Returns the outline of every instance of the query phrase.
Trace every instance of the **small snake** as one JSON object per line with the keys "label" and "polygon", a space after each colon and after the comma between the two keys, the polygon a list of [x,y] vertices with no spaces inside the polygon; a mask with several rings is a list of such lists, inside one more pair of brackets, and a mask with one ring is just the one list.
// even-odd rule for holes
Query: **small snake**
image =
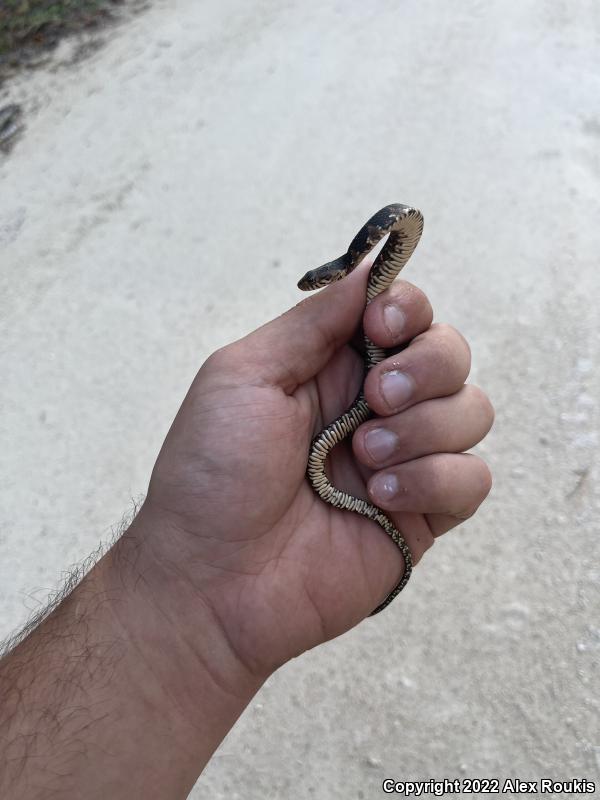
{"label": "small snake", "polygon": [[[298,283],[298,288],[305,291],[317,289],[344,278],[356,267],[383,237],[390,236],[372,265],[368,278],[366,298],[368,304],[380,293],[387,289],[407,262],[418,244],[423,228],[423,216],[419,210],[402,204],[393,204],[385,207],[372,216],[356,235],[344,255],[316,269],[308,271]],[[409,580],[412,570],[412,556],[402,534],[380,509],[366,501],[339,490],[330,483],[325,471],[325,462],[332,449],[345,438],[351,436],[372,414],[364,396],[364,380],[357,398],[348,410],[325,428],[313,440],[309,452],[307,475],[314,490],[321,499],[337,508],[356,512],[378,523],[402,552],[405,567],[402,579],[371,615],[380,612],[399,594]],[[364,334],[365,350],[365,373],[386,357],[386,351],[378,347]]]}

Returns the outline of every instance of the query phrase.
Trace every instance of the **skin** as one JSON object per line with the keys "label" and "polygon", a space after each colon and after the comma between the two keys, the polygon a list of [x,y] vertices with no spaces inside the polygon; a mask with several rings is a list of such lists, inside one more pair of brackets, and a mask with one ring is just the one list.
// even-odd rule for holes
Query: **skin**
{"label": "skin", "polygon": [[[311,436],[351,404],[362,380],[362,359],[349,344],[362,318],[368,264],[344,280],[307,299],[277,319],[211,356],[199,371],[168,434],[154,469],[146,501],[130,528],[51,615],[0,662],[0,796],[10,798],[185,798],[207,761],[264,680],[289,659],[348,630],[367,616],[397,583],[404,569],[401,554],[378,526],[360,516],[332,509],[316,497],[303,476]],[[383,507],[403,532],[416,564],[438,537],[474,513],[491,488],[490,472],[481,458],[462,452],[480,441],[492,425],[493,410],[483,391],[465,384],[470,364],[470,350],[462,335],[447,325],[431,325],[433,310],[421,290],[399,280],[365,309],[363,323],[368,336],[383,348],[401,348],[369,373],[365,386],[366,398],[378,417],[362,425],[351,442],[336,449],[329,465],[334,483]],[[388,372],[406,373],[413,394],[400,404],[386,401],[382,388]],[[369,453],[369,434],[378,428],[397,435],[395,450],[379,461]]]}

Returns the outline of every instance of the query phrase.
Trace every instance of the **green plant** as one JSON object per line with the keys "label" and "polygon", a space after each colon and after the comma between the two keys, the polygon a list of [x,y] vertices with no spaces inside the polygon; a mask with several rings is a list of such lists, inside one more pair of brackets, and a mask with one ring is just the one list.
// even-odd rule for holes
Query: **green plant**
{"label": "green plant", "polygon": [[0,10],[0,57],[25,47],[41,48],[55,45],[61,35],[90,26],[100,17],[106,17],[118,0],[3,0]]}

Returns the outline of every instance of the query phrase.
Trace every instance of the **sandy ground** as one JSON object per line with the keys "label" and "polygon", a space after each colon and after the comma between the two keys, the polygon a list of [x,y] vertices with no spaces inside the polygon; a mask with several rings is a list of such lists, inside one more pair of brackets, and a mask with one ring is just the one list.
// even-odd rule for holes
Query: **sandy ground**
{"label": "sandy ground", "polygon": [[0,164],[1,462],[0,606],[2,634],[21,624],[72,564],[92,551],[145,489],[155,455],[191,378],[207,354],[296,303],[298,275],[341,252],[371,212],[392,200],[417,204],[426,214],[425,236],[405,275],[429,293],[439,319],[456,325],[471,341],[474,359],[472,379],[487,390],[498,410],[495,428],[481,448],[496,477],[494,491],[477,517],[436,544],[403,596],[385,614],[286,666],[269,681],[222,746],[192,794],[193,798],[380,798],[382,778],[544,777],[600,779],[599,697],[600,605],[598,450],[600,239],[600,6],[595,2],[467,1],[459,5],[428,0],[302,3],[181,0],[161,3],[107,34],[107,46],[67,69],[68,44],[58,53],[55,69],[24,76],[8,86],[8,98],[25,102],[28,130],[11,156]]}

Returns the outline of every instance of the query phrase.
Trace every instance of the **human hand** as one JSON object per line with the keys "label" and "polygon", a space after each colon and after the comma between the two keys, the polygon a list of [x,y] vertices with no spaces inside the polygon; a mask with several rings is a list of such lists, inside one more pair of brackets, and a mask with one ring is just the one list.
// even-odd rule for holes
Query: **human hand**
{"label": "human hand", "polygon": [[[351,405],[363,379],[363,359],[348,345],[363,312],[368,264],[341,281],[310,297],[274,321],[211,356],[197,374],[160,452],[141,516],[152,521],[152,548],[159,559],[187,582],[216,619],[238,659],[254,674],[265,675],[292,657],[349,629],[372,611],[398,582],[403,571],[403,556],[378,525],[357,514],[337,510],[318,499],[304,477],[311,437]],[[386,511],[405,538],[416,564],[436,538],[474,513],[491,488],[490,471],[479,457],[463,453],[483,438],[491,426],[494,411],[481,389],[464,384],[470,368],[470,349],[460,333],[446,325],[431,325],[432,311],[425,294],[407,282],[397,281],[391,289],[375,298],[363,314],[365,332],[376,344],[392,350],[408,344],[370,371],[365,383],[365,397],[377,417],[360,426],[351,444],[338,445],[329,462],[332,483],[356,496],[366,497]]]}
{"label": "human hand", "polygon": [[[348,344],[362,316],[368,338],[384,348],[404,347],[372,369],[365,382],[365,398],[378,416],[359,427],[352,442],[336,447],[328,464],[334,485],[381,505],[403,533],[416,563],[437,537],[474,512],[490,488],[489,472],[480,458],[462,453],[482,438],[490,427],[493,411],[482,391],[464,384],[470,361],[468,346],[458,332],[446,326],[431,326],[432,312],[425,295],[409,283],[398,282],[364,309],[367,270],[364,266],[250,335],[212,355],[197,374],[159,454],[145,502],[135,521],[76,586],[0,663],[0,737],[6,746],[8,769],[0,770],[0,793],[23,796],[56,790],[62,796],[186,798],[201,770],[267,676],[286,660],[350,628],[374,609],[400,580],[404,564],[399,550],[379,526],[360,515],[331,508],[315,495],[304,476],[311,437],[350,406],[363,380],[363,360]],[[382,394],[389,377],[395,398]]]}

